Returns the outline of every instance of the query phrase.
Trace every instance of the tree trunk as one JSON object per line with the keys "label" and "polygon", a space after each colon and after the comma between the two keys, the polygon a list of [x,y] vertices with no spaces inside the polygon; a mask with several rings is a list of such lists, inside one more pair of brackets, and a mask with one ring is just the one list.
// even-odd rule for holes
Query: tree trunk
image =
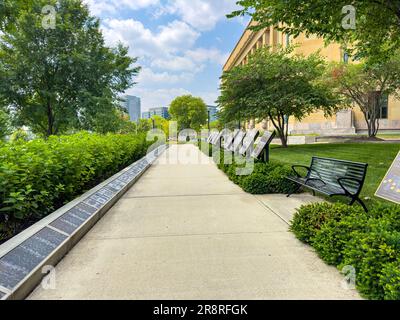
{"label": "tree trunk", "polygon": [[48,99],[47,102],[47,120],[48,120],[46,137],[49,137],[54,134],[54,119],[51,104],[50,99]]}
{"label": "tree trunk", "polygon": [[288,128],[285,122],[285,121],[284,117],[280,116],[279,115],[277,119],[274,119],[271,115],[269,116],[273,125],[278,133],[279,134],[283,149],[288,147],[288,142],[287,144],[288,138]]}

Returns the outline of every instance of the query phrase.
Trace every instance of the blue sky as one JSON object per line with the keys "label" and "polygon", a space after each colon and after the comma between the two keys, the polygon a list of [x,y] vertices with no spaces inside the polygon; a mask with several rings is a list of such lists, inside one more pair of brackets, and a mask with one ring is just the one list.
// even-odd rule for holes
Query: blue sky
{"label": "blue sky", "polygon": [[152,107],[168,106],[174,97],[184,94],[191,94],[202,97],[207,104],[213,104],[218,95],[219,79],[222,72],[222,66],[241,35],[247,23],[246,19],[239,19],[228,20],[225,15],[236,9],[235,0],[83,0],[88,4],[92,14],[101,18],[103,32],[108,45],[115,45],[119,40],[130,47],[130,55],[139,58],[138,64],[142,67],[141,75],[135,80],[139,83],[126,92],[142,98],[142,112]]}

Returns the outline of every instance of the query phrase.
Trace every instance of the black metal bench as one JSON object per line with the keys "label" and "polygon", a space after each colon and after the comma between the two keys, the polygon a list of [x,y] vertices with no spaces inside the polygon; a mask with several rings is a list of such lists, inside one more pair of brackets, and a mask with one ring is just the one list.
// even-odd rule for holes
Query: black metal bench
{"label": "black metal bench", "polygon": [[[357,202],[368,212],[367,208],[363,201],[359,197],[364,184],[367,172],[368,164],[327,158],[313,157],[312,162],[310,167],[297,165],[292,167],[295,176],[287,177],[287,179],[298,184],[298,188],[288,195],[288,197],[300,190],[303,186],[312,190],[314,195],[317,192],[331,197],[336,196],[343,196],[351,198],[350,206]],[[303,168],[307,170],[307,174],[304,177],[299,173],[298,168]]]}

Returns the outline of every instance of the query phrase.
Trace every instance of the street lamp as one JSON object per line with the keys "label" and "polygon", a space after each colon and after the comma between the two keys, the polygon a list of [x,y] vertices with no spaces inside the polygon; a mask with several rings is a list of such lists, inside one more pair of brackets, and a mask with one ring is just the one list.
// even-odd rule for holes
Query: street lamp
{"label": "street lamp", "polygon": [[210,110],[208,110],[208,130],[210,133]]}

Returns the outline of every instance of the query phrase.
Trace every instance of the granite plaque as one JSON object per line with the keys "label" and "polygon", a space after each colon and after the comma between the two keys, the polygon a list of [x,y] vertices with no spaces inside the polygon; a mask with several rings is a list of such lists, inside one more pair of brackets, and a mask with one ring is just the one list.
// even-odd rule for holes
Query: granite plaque
{"label": "granite plaque", "polygon": [[96,209],[97,212],[99,210],[105,205],[101,202],[96,201],[93,197],[88,197],[90,198],[85,199],[83,202],[88,205],[91,206]]}
{"label": "granite plaque", "polygon": [[218,145],[219,142],[222,136],[222,130],[220,133],[216,134],[212,141],[213,146],[214,145]]}
{"label": "granite plaque", "polygon": [[256,129],[252,129],[254,130],[251,130],[247,133],[245,138],[244,138],[242,147],[240,148],[239,152],[241,155],[245,155],[252,147],[259,134],[259,131]]}
{"label": "granite plaque", "polygon": [[126,185],[125,183],[117,179],[113,181],[107,185],[108,188],[112,188],[111,189],[116,191],[117,192],[121,191]]}
{"label": "granite plaque", "polygon": [[107,187],[104,187],[97,192],[97,193],[102,196],[109,200],[110,200],[116,196],[117,192]]}
{"label": "granite plaque", "polygon": [[88,214],[86,215],[92,216],[97,210],[94,208],[82,202],[80,203],[72,209],[70,210],[74,210],[79,212],[83,214]]}
{"label": "granite plaque", "polygon": [[246,134],[244,131],[239,131],[234,140],[233,144],[231,146],[230,151],[235,152],[235,153],[241,148],[243,140]]}
{"label": "granite plaque", "polygon": [[7,294],[1,291],[0,292],[0,300]]}
{"label": "granite plaque", "polygon": [[90,217],[79,212],[75,212],[71,210],[66,213],[56,220],[49,225],[69,235],[71,235]]}
{"label": "granite plaque", "polygon": [[67,237],[51,229],[46,227],[30,238],[15,248],[0,259],[0,285],[11,290],[52,253],[61,243],[67,239]]}
{"label": "granite plaque", "polygon": [[262,155],[261,154],[265,148],[267,148],[271,143],[275,136],[275,133],[271,133],[268,131],[267,130],[261,138],[252,154],[252,157],[257,159],[258,158]]}
{"label": "granite plaque", "polygon": [[381,184],[376,193],[376,196],[395,203],[400,204],[400,153],[399,153],[393,163]]}

